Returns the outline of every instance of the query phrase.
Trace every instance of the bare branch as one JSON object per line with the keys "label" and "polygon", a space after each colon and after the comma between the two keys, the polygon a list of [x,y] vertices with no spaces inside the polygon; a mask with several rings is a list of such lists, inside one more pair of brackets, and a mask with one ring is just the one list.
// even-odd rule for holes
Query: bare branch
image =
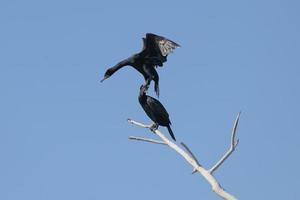
{"label": "bare branch", "polygon": [[140,137],[134,136],[130,136],[129,139],[134,140],[148,142],[156,144],[168,145],[164,142],[159,140],[155,140],[153,139]]}
{"label": "bare branch", "polygon": [[153,126],[151,125],[146,125],[142,123],[135,121],[131,119],[127,119],[128,123],[135,124],[133,125],[139,126],[145,128],[150,128]]}
{"label": "bare branch", "polygon": [[[181,144],[186,150],[195,161],[196,161],[197,165],[201,166],[201,164],[200,164],[195,156],[190,149],[185,143],[181,142]],[[192,172],[192,174],[196,173],[198,171],[194,168]]]}
{"label": "bare branch", "polygon": [[[145,128],[148,128],[158,136],[161,138],[164,143],[174,150],[179,154],[191,165],[192,165],[194,169],[198,172],[209,182],[211,186],[213,191],[222,198],[226,200],[236,200],[236,198],[232,195],[227,192],[223,189],[215,178],[212,174],[210,170],[207,170],[201,166],[194,155],[191,151],[186,145],[182,143],[182,144],[186,151],[185,151],[178,146],[174,143],[172,142],[160,131],[158,129],[156,130],[151,129],[152,126],[146,125],[142,123],[134,121],[135,120],[128,120],[129,123]],[[239,113],[238,115],[237,120],[236,120],[233,133],[233,141],[234,139],[235,134],[237,123],[238,125]],[[235,148],[237,142],[234,142],[233,148]],[[222,164],[221,162],[220,165]]]}
{"label": "bare branch", "polygon": [[232,153],[235,149],[238,144],[238,141],[240,140],[235,140],[236,132],[240,116],[241,112],[239,112],[236,118],[232,129],[231,136],[230,148],[229,149],[217,163],[209,170],[210,172],[211,173],[212,173],[218,169],[223,163]]}

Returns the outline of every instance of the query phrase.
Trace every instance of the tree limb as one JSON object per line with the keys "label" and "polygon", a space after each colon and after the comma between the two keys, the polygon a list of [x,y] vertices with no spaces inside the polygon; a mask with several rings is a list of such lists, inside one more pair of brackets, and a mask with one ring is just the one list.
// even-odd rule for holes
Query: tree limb
{"label": "tree limb", "polygon": [[142,123],[134,121],[134,120],[128,118],[127,120],[129,124],[130,123],[144,128],[150,128],[153,126],[151,125],[146,125]]}
{"label": "tree limb", "polygon": [[235,140],[236,132],[240,116],[240,112],[239,112],[235,120],[232,130],[231,136],[230,147],[229,149],[217,163],[209,170],[210,172],[211,173],[212,173],[220,167],[223,163],[232,153],[235,149],[238,144],[238,141],[240,140]]}
{"label": "tree limb", "polygon": [[164,142],[159,140],[156,140],[148,138],[133,136],[129,136],[130,141],[131,140],[134,140],[148,142],[158,144],[168,145]]}
{"label": "tree limb", "polygon": [[146,125],[142,123],[129,119],[128,120],[129,123],[145,128],[147,128],[158,136],[162,139],[162,141],[154,140],[146,138],[139,139],[141,138],[139,137],[131,137],[134,138],[140,138],[134,140],[138,140],[145,141],[155,143],[159,142],[163,142],[178,153],[179,154],[193,167],[195,171],[199,172],[210,184],[212,188],[213,191],[222,198],[226,200],[236,200],[236,198],[232,195],[224,190],[213,175],[212,174],[231,154],[234,150],[238,142],[235,139],[236,130],[238,123],[240,115],[240,113],[238,113],[237,117],[234,124],[231,139],[231,145],[230,149],[212,168],[208,170],[201,166],[200,164],[194,155],[188,147],[183,143],[181,143],[186,151],[185,151],[174,143],[169,140],[162,132],[157,129],[153,130],[151,125]]}
{"label": "tree limb", "polygon": [[[201,166],[197,159],[190,149],[189,148],[185,143],[181,142],[180,144],[183,146],[190,155],[196,162],[199,166]],[[198,171],[194,168],[192,172],[192,174],[196,173]]]}

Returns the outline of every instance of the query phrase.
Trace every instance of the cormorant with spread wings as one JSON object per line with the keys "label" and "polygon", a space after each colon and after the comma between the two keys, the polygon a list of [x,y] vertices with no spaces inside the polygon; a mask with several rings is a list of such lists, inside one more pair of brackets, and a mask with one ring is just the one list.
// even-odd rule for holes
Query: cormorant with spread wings
{"label": "cormorant with spread wings", "polygon": [[154,89],[158,97],[159,95],[159,77],[157,72],[155,68],[158,66],[163,66],[163,63],[167,61],[167,56],[175,49],[180,46],[180,45],[164,37],[156,35],[151,33],[147,33],[145,38],[143,38],[143,48],[141,52],[133,55],[126,59],[118,63],[114,66],[110,68],[105,72],[104,77],[101,81],[102,82],[123,67],[128,65],[133,67],[143,75],[145,80],[145,85],[147,89],[153,79],[154,83]]}

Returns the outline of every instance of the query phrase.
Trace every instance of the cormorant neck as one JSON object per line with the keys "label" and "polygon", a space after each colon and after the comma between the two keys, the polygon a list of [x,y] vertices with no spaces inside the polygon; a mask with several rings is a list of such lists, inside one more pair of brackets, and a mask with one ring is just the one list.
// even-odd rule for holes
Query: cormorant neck
{"label": "cormorant neck", "polygon": [[140,93],[139,96],[139,101],[141,102],[145,102],[147,98],[147,95],[143,92],[144,93]]}
{"label": "cormorant neck", "polygon": [[110,68],[111,74],[111,75],[123,67],[129,65],[131,65],[132,61],[132,57],[130,57],[128,58],[123,60],[118,63],[114,66]]}
{"label": "cormorant neck", "polygon": [[132,61],[132,57],[130,57],[121,61],[117,64],[115,65],[116,69],[117,67],[118,69],[128,65],[131,65]]}

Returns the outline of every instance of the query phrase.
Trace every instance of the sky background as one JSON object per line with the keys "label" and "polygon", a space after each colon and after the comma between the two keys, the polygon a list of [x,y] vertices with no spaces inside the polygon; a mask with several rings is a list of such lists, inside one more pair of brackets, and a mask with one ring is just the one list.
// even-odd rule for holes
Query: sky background
{"label": "sky background", "polygon": [[[152,32],[174,40],[182,46],[169,56],[163,68],[159,68],[161,96],[160,100],[168,110],[173,124],[172,128],[178,141],[183,141],[193,150],[202,165],[210,168],[228,148],[231,128],[237,112],[242,111],[237,137],[240,141],[239,146],[229,159],[219,168],[215,175],[225,189],[240,199],[298,200],[300,180],[300,119],[300,93],[299,89],[300,81],[300,46],[299,1],[258,0],[246,1],[231,0],[227,1],[212,0],[208,1],[73,1],[69,0],[29,1],[0,0],[0,9],[0,200],[64,200],[129,199],[133,200],[174,199],[220,199],[212,191],[207,182],[200,175],[191,175],[191,168],[178,154],[163,146],[127,140],[130,135],[156,138],[149,131],[128,124],[125,119],[130,118],[147,123],[151,123],[137,101],[139,87],[144,81],[142,76],[130,67],[125,67],[103,83],[99,82],[107,68],[141,50],[144,33]],[[152,84],[148,94],[154,96]],[[162,131],[167,134],[166,129],[162,127]]]}

